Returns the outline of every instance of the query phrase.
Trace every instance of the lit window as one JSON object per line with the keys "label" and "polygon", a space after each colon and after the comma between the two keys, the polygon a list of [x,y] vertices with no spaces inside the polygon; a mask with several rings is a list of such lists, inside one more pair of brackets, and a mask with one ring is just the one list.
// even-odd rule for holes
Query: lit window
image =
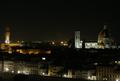
{"label": "lit window", "polygon": [[46,58],[44,57],[42,57],[42,60],[46,60]]}
{"label": "lit window", "polygon": [[5,68],[5,71],[8,72],[9,70],[9,68]]}
{"label": "lit window", "polygon": [[14,73],[14,71],[11,72]]}
{"label": "lit window", "polygon": [[18,70],[17,73],[20,74],[22,72]]}
{"label": "lit window", "polygon": [[43,75],[45,75],[44,71],[42,74]]}
{"label": "lit window", "polygon": [[117,61],[114,62],[117,63]]}
{"label": "lit window", "polygon": [[68,76],[65,74],[62,76],[66,78]]}
{"label": "lit window", "polygon": [[116,79],[116,81],[119,81],[119,79]]}
{"label": "lit window", "polygon": [[61,45],[62,44],[65,42],[61,41]]}

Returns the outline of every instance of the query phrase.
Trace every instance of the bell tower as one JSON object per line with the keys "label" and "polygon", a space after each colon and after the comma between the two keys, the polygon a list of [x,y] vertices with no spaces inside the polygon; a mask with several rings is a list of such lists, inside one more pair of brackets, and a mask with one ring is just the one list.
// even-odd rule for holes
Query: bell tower
{"label": "bell tower", "polygon": [[75,31],[75,48],[80,48],[80,31]]}
{"label": "bell tower", "polygon": [[10,27],[8,25],[5,30],[6,31],[5,34],[5,42],[6,44],[10,44]]}

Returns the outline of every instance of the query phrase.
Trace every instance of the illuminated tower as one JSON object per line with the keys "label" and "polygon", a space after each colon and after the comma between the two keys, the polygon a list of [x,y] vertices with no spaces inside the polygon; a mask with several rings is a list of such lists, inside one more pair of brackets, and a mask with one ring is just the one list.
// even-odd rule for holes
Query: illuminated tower
{"label": "illuminated tower", "polygon": [[75,31],[75,48],[81,48],[80,43],[80,31]]}
{"label": "illuminated tower", "polygon": [[10,28],[8,27],[6,27],[5,38],[5,43],[8,44],[10,43]]}

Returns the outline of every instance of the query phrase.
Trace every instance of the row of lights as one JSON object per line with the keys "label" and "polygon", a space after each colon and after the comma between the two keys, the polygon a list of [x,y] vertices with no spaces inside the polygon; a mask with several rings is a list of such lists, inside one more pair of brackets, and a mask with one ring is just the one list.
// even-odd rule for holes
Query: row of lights
{"label": "row of lights", "polygon": [[[17,74],[22,74],[29,75],[30,73],[30,71],[25,70],[21,71],[23,70],[19,70],[18,69]],[[4,70],[6,72],[10,72],[10,69],[6,67]],[[47,74],[44,72],[40,73],[45,76]],[[14,73],[14,70],[12,70],[11,73]]]}
{"label": "row of lights", "polygon": [[[61,41],[60,44],[60,45],[67,46],[69,45],[65,42]],[[52,45],[55,45],[55,43],[56,42],[52,41]]]}

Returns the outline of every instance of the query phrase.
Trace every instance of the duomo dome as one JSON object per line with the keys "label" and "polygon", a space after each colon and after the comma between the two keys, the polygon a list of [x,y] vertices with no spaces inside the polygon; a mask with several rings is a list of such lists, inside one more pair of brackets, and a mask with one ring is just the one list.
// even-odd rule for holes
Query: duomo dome
{"label": "duomo dome", "polygon": [[104,27],[102,31],[101,30],[98,36],[98,44],[100,47],[101,48],[109,48],[111,46],[112,42],[112,40],[109,30],[108,30],[106,25],[104,25]]}

